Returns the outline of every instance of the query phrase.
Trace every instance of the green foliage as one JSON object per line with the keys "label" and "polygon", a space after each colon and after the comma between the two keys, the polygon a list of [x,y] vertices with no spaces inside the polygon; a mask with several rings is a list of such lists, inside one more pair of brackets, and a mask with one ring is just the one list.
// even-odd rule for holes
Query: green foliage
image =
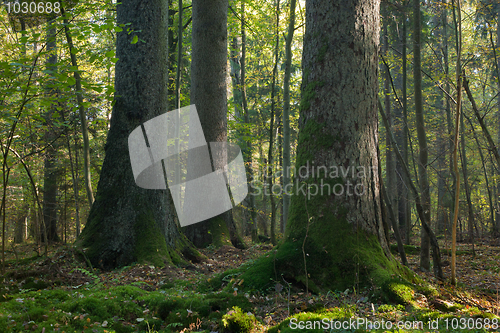
{"label": "green foliage", "polygon": [[[354,316],[354,312],[350,309],[336,307],[334,308],[324,309],[317,312],[302,312],[294,315],[287,318],[279,324],[269,329],[268,333],[291,333],[296,332],[303,333],[318,332],[316,333],[324,332],[320,324],[323,319],[329,320],[341,320],[350,318]],[[310,322],[311,327],[306,327],[306,325],[301,329],[297,323],[302,322]],[[317,327],[314,327],[314,322],[316,322]]]}
{"label": "green foliage", "polygon": [[378,307],[377,312],[382,313],[394,312],[399,311],[404,311],[404,306],[400,304],[395,305],[383,304]]}
{"label": "green foliage", "polygon": [[231,333],[247,333],[251,332],[255,325],[256,319],[254,315],[250,313],[244,313],[238,306],[234,306],[231,311],[225,314],[222,318],[223,325],[226,330],[226,332]]}

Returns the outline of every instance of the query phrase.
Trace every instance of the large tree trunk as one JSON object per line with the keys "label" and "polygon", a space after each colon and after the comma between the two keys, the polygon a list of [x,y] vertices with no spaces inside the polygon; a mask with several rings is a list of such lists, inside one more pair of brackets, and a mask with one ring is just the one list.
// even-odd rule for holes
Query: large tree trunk
{"label": "large tree trunk", "polygon": [[[42,241],[55,242],[60,241],[57,232],[57,183],[58,179],[57,158],[57,147],[54,141],[57,136],[53,120],[54,114],[56,110],[55,106],[49,108],[45,115],[45,119],[47,126],[45,137],[46,144],[52,143],[47,147],[44,162],[43,203],[43,212]],[[57,71],[56,29],[54,21],[49,21],[47,29],[47,51],[49,55],[46,64],[49,71]],[[47,87],[48,94],[51,95],[55,93],[56,88],[49,83]]]}
{"label": "large tree trunk", "polygon": [[[378,137],[377,96],[378,86],[377,79],[379,32],[379,0],[318,0],[306,2],[306,34],[304,40],[302,95],[299,126],[299,140],[297,156],[297,170],[285,239],[275,254],[254,267],[262,271],[267,260],[272,277],[283,275],[286,281],[294,280],[302,283],[311,290],[340,289],[374,282],[379,283],[395,269],[395,263],[389,251],[381,219],[381,199],[377,153]],[[255,270],[248,270],[249,277]]]}
{"label": "large tree trunk", "polygon": [[[116,54],[119,59],[116,65],[115,76],[116,95],[105,149],[106,153],[94,203],[90,211],[87,224],[76,244],[88,248],[86,253],[93,265],[106,269],[127,265],[136,261],[150,262],[156,265],[170,263],[179,257],[177,253],[193,254],[192,249],[185,237],[179,232],[174,220],[173,207],[169,191],[143,189],[135,184],[129,155],[128,142],[129,134],[144,122],[166,112],[167,98],[167,3],[159,0],[145,2],[138,0],[124,0],[117,7],[117,24],[131,23],[135,33],[129,34],[125,30],[117,34]],[[131,43],[136,33],[143,42]]]}
{"label": "large tree trunk", "polygon": [[[194,0],[192,6],[193,29],[192,36],[191,89],[191,104],[195,104],[205,136],[206,142],[227,142],[227,99],[226,85],[227,63],[227,20],[228,0],[216,0],[208,2],[203,0]],[[231,210],[218,216],[183,228],[184,233],[198,248],[212,244],[219,246],[230,242],[236,247],[244,247],[243,242],[236,229]],[[220,154],[212,157],[212,168],[221,170],[227,162],[227,156]]]}
{"label": "large tree trunk", "polygon": [[[415,107],[417,134],[419,145],[419,157],[418,170],[419,174],[421,195],[424,212],[426,219],[430,224],[431,218],[430,188],[427,173],[428,151],[423,111],[421,63],[421,56],[420,52],[421,46],[421,37],[420,0],[414,0],[414,39],[414,78],[415,100]],[[427,271],[430,269],[430,238],[422,226],[421,234],[420,268]]]}

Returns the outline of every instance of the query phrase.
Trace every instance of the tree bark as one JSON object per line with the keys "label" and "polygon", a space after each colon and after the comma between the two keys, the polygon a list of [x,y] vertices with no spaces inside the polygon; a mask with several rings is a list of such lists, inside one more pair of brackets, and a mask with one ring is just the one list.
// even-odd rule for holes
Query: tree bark
{"label": "tree bark", "polygon": [[[414,78],[415,100],[415,109],[417,134],[419,145],[419,158],[418,169],[422,201],[426,221],[430,223],[431,219],[430,186],[429,186],[427,170],[428,156],[428,151],[422,101],[422,85],[421,62],[421,29],[420,6],[420,0],[413,0],[414,20]],[[426,271],[430,270],[430,241],[429,237],[423,228],[421,228],[421,241],[420,264],[420,268]]]}
{"label": "tree bark", "polygon": [[[446,187],[449,177],[449,169],[446,162],[447,160],[447,147],[449,147],[449,132],[444,127],[440,126],[441,130],[439,130],[437,140],[438,153],[437,164],[438,190],[437,213],[436,211],[437,221],[436,229],[438,234],[445,232],[445,223],[448,215],[447,208],[449,205],[449,196],[447,192]],[[446,75],[448,71],[447,48],[447,11],[446,6],[442,7],[440,21],[442,26],[439,30],[441,42],[441,46],[440,50],[444,60],[442,64],[445,69]],[[441,107],[439,110],[439,118],[444,120],[447,114],[449,106],[448,96],[440,90],[438,91],[441,102]]]}
{"label": "tree bark", "polygon": [[[44,227],[42,227],[42,240],[47,241],[50,243],[60,241],[57,232],[57,186],[58,178],[57,153],[56,144],[54,143],[47,147],[44,162],[43,205],[43,215]],[[51,71],[57,71],[57,62],[56,29],[54,21],[49,21],[47,29],[47,46],[48,58],[46,62],[47,69]],[[57,135],[56,130],[54,126],[53,117],[56,110],[54,105],[48,109],[45,115],[45,119],[47,127],[45,134],[45,143],[53,142]],[[47,92],[50,96],[56,93],[56,88],[49,82],[47,88]]]}
{"label": "tree bark", "polygon": [[[241,24],[241,48],[240,71],[241,86],[240,84],[242,104],[243,111],[246,124],[250,124],[250,117],[247,103],[246,84],[246,45],[245,12],[245,2],[241,1],[241,15],[242,19]],[[251,232],[252,242],[258,242],[257,215],[256,214],[255,197],[252,186],[249,186],[247,200],[249,204],[251,221]],[[252,141],[247,139],[244,151],[244,159],[247,165],[248,179],[253,181],[254,173],[253,166]]]}
{"label": "tree bark", "polygon": [[[191,103],[196,105],[199,117],[207,142],[227,142],[227,99],[226,85],[227,63],[227,20],[228,0],[216,0],[209,2],[202,0],[194,0],[192,6],[192,13],[193,21],[192,30],[191,97]],[[244,247],[243,242],[236,229],[231,211],[227,211],[217,217],[192,225],[183,228],[184,234],[198,247],[203,247],[212,244],[219,246],[230,242],[236,247]],[[212,166],[214,170],[223,168],[228,160],[224,153],[216,156],[212,155]]]}
{"label": "tree bark", "polygon": [[[407,103],[408,103],[407,94],[407,17],[406,12],[403,15],[403,27],[402,32],[403,36],[402,49],[403,47],[402,56],[402,81],[403,119],[404,123],[403,130],[402,151],[403,149],[403,162],[408,166],[408,139],[409,137]],[[404,207],[401,209],[405,211],[405,219],[404,223],[405,227],[405,241],[407,245],[410,245],[411,235],[411,221],[410,198],[410,194],[408,190],[405,190],[406,196],[404,196]],[[406,185],[410,182],[409,176],[403,173]],[[401,161],[399,164],[402,169]]]}
{"label": "tree bark", "polygon": [[[125,30],[117,34],[116,54],[119,59],[116,65],[115,76],[115,100],[105,150],[105,155],[95,201],[91,209],[86,226],[76,244],[86,249],[87,256],[94,266],[106,269],[127,265],[135,261],[146,262],[159,266],[168,263],[177,263],[181,253],[190,258],[195,258],[197,254],[184,236],[180,233],[174,220],[174,211],[169,190],[148,190],[136,186],[131,166],[128,147],[128,137],[131,132],[146,121],[167,112],[167,21],[168,10],[166,2],[158,0],[147,1],[127,0],[117,6],[117,24],[131,23],[135,33],[130,34]],[[133,38],[137,33],[142,41],[132,44]]]}
{"label": "tree bark", "polygon": [[467,164],[468,162],[466,153],[465,132],[465,127],[463,117],[463,113],[461,113],[460,122],[461,131],[463,134],[461,137],[461,159],[462,171],[464,178],[464,187],[466,194],[466,198],[468,209],[468,223],[469,241],[472,245],[473,253],[474,251],[474,232],[473,228],[474,222],[474,215],[472,203],[471,198],[471,190],[469,185],[468,176],[468,171]]}
{"label": "tree bark", "polygon": [[[387,196],[389,201],[386,206],[394,207],[398,207],[396,169],[396,165],[395,156],[393,155],[392,146],[390,142],[390,138],[386,134],[386,172]],[[383,88],[384,94],[385,113],[388,118],[389,127],[386,132],[391,131],[394,125],[394,120],[391,111],[391,76],[390,69],[386,66],[382,66],[383,70],[384,84]],[[389,35],[388,28],[389,22],[387,4],[383,6],[383,34],[382,39],[383,43],[382,48],[382,53],[385,58],[387,58],[389,47]],[[394,220],[393,223],[397,223]]]}
{"label": "tree bark", "polygon": [[[295,18],[296,0],[291,0],[290,3],[288,30],[285,41],[285,65],[283,99],[283,169],[283,189],[287,189],[289,186],[291,177],[290,172],[290,116],[290,81],[291,73],[292,51],[291,49],[295,27]],[[283,231],[285,230],[289,215],[290,197],[286,190],[283,193]]]}
{"label": "tree bark", "polygon": [[[400,162],[406,175],[409,180],[408,184],[413,193],[415,200],[415,204],[417,213],[422,222],[422,226],[429,237],[433,252],[433,261],[434,267],[433,267],[435,276],[440,280],[444,280],[441,263],[441,256],[438,241],[435,235],[427,221],[422,203],[419,193],[416,187],[413,182],[410,178],[410,172],[408,167],[404,160],[403,156],[397,147],[397,143],[394,137],[391,132],[389,133],[391,141],[395,148],[396,156]],[[379,100],[378,107],[379,111],[382,117],[384,124],[387,124],[387,119],[384,113],[382,105]]]}
{"label": "tree bark", "polygon": [[276,5],[276,41],[274,55],[274,64],[272,77],[271,94],[271,113],[270,117],[269,140],[267,163],[267,179],[270,198],[271,210],[271,218],[270,222],[271,232],[271,241],[273,245],[276,245],[276,210],[275,199],[273,191],[274,172],[273,171],[273,154],[274,134],[275,108],[276,104],[275,100],[276,88],[276,81],[279,57],[279,26],[280,4],[280,0],[277,0]]}
{"label": "tree bark", "polygon": [[78,65],[75,52],[73,54],[74,47],[71,35],[68,27],[69,23],[67,18],[64,18],[64,24],[65,32],[72,65],[76,68],[74,74],[76,89],[76,93],[78,105],[81,129],[82,133],[84,146],[83,147],[84,167],[83,165],[84,171],[85,187],[89,204],[90,207],[94,201],[91,179],[90,160],[90,150],[87,121],[85,110],[83,103],[83,94],[80,74],[78,70]]}

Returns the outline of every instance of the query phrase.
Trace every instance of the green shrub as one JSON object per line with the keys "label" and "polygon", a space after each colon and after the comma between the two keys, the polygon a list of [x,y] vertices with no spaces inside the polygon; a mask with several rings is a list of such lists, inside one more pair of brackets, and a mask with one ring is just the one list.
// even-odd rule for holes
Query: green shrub
{"label": "green shrub", "polygon": [[234,306],[231,311],[224,315],[222,320],[224,328],[225,328],[226,332],[239,333],[247,333],[251,332],[255,325],[256,321],[255,316],[252,314],[243,313],[240,307]]}

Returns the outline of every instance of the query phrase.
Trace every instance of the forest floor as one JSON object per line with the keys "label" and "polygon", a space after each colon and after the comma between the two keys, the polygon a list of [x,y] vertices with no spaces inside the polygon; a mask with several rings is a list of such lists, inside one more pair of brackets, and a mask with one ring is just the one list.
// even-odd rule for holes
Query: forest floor
{"label": "forest floor", "polygon": [[[278,281],[268,290],[245,292],[238,289],[243,281],[238,278],[238,268],[249,263],[273,249],[269,244],[257,244],[244,251],[227,246],[217,249],[211,248],[200,250],[208,258],[203,262],[182,267],[156,267],[148,265],[133,265],[109,272],[102,272],[87,266],[82,255],[71,246],[62,245],[50,247],[48,256],[37,256],[34,244],[18,245],[7,253],[6,273],[0,278],[0,332],[220,332],[377,332],[393,331],[406,332],[489,331],[500,332],[500,242],[493,243],[488,240],[476,241],[474,255],[470,244],[460,243],[457,249],[457,287],[437,281],[431,274],[418,271],[418,247],[406,246],[410,268],[422,278],[433,285],[435,292],[428,295],[412,293],[410,301],[396,304],[373,297],[373,289],[331,291],[325,294],[308,294],[284,281]],[[445,276],[450,277],[449,254],[441,239]]]}

